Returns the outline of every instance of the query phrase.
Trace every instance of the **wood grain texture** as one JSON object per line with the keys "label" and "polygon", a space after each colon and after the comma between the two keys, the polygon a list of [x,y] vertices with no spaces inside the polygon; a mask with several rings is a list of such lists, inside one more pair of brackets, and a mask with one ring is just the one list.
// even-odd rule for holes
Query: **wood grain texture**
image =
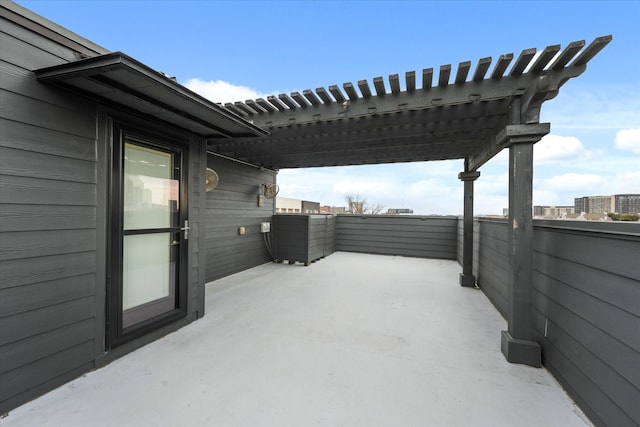
{"label": "wood grain texture", "polygon": [[[264,199],[264,206],[258,206],[258,197],[261,185],[267,183],[275,183],[275,174],[267,170],[262,170],[214,156],[209,154],[207,166],[215,169],[220,178],[218,187],[210,192],[206,193],[205,257],[206,261],[206,280],[210,281],[271,261],[260,230],[260,222],[270,222],[274,211],[274,199]],[[238,227],[245,227],[246,234],[238,235]]]}
{"label": "wood grain texture", "polygon": [[0,185],[3,189],[0,192],[0,204],[12,204],[21,205],[28,204],[41,205],[43,209],[47,209],[47,205],[84,206],[95,206],[97,198],[96,189],[96,184],[92,183],[62,181],[48,180],[50,179],[20,176],[0,175]]}
{"label": "wood grain texture", "polygon": [[[640,424],[640,411],[637,403],[640,399],[640,320],[640,281],[637,258],[640,241],[635,225],[615,223],[588,224],[565,221],[534,221],[534,259],[533,266],[535,339],[542,347],[543,362],[596,425],[629,425]],[[507,256],[507,222],[480,219],[480,262],[479,285],[499,310],[506,295],[506,272],[498,267]]]}
{"label": "wood grain texture", "polygon": [[449,259],[456,259],[457,253],[457,218],[453,217],[437,218],[433,217],[368,216],[352,215],[338,215],[336,221],[336,250],[378,254],[400,255],[404,256]]}
{"label": "wood grain texture", "polygon": [[93,318],[95,314],[93,297],[89,296],[35,310],[33,310],[2,318],[3,327],[0,331],[0,345],[5,345],[23,339],[35,336],[68,325],[88,319]]}

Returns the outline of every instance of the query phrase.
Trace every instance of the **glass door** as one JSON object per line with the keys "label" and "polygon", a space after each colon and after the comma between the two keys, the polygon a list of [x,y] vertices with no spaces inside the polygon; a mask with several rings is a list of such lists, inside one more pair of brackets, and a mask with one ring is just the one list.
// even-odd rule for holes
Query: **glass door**
{"label": "glass door", "polygon": [[112,224],[114,229],[111,255],[112,259],[110,295],[109,328],[110,346],[114,346],[152,330],[184,314],[185,284],[181,277],[181,263],[187,255],[184,250],[188,236],[188,221],[184,212],[183,157],[181,149],[138,137],[121,130],[118,134],[118,144],[114,144],[114,164],[112,188]]}

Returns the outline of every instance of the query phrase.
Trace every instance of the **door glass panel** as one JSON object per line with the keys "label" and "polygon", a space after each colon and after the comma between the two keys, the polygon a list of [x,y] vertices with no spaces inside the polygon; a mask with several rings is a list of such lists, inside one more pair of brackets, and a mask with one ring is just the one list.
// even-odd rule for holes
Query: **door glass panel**
{"label": "door glass panel", "polygon": [[158,233],[154,234],[148,234],[124,236],[123,271],[123,311],[170,295],[171,275],[172,265],[170,254],[170,243],[171,233]]}
{"label": "door glass panel", "polygon": [[125,147],[124,182],[124,216],[123,221],[125,230],[140,229],[163,228],[171,227],[172,214],[178,210],[179,181],[172,178],[173,172],[173,154],[127,143]]}
{"label": "door glass panel", "polygon": [[122,327],[126,328],[176,309],[176,265],[180,235],[179,224],[179,181],[174,165],[175,153],[127,142],[124,146],[123,179],[122,292]]}

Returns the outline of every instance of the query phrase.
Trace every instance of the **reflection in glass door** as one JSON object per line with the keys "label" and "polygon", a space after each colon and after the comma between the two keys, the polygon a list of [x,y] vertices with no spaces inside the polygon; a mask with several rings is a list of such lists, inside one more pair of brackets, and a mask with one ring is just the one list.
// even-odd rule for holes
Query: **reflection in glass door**
{"label": "reflection in glass door", "polygon": [[179,200],[179,180],[174,178],[174,154],[126,142],[124,148],[123,258],[122,296],[123,300],[123,329],[175,308],[175,260],[172,230],[178,226]]}
{"label": "reflection in glass door", "polygon": [[114,227],[112,255],[112,282],[110,299],[109,326],[110,347],[146,332],[184,312],[181,295],[185,286],[180,279],[180,260],[187,236],[187,222],[181,204],[182,188],[181,184],[182,152],[178,149],[149,142],[121,131],[119,141],[115,148],[112,192]]}

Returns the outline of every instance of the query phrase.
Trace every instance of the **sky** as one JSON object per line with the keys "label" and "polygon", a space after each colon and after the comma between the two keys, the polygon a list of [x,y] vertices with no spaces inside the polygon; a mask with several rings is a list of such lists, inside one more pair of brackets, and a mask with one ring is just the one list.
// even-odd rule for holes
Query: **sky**
{"label": "sky", "polygon": [[[595,37],[613,34],[613,41],[590,62],[585,73],[563,85],[558,96],[542,105],[541,122],[551,122],[551,132],[534,146],[533,205],[572,205],[576,197],[640,192],[640,0],[615,1],[417,1],[224,1],[120,0],[98,1],[17,0],[19,4],[109,50],[123,52],[157,70],[176,77],[180,83],[216,102],[231,102],[334,85],[382,76],[414,70],[420,75],[422,69],[452,63],[455,72],[458,62],[472,60],[472,73],[479,58],[511,53],[516,57],[524,49],[560,44],[563,48],[572,41],[584,40],[589,44]],[[416,214],[459,215],[463,210],[463,184],[456,177],[463,168],[463,160],[439,162],[281,170],[278,175],[281,196],[319,202],[324,205],[345,206],[347,193],[388,208],[409,208]],[[479,169],[482,176],[475,182],[475,214],[480,215],[501,214],[508,205],[508,154],[505,150]]]}

